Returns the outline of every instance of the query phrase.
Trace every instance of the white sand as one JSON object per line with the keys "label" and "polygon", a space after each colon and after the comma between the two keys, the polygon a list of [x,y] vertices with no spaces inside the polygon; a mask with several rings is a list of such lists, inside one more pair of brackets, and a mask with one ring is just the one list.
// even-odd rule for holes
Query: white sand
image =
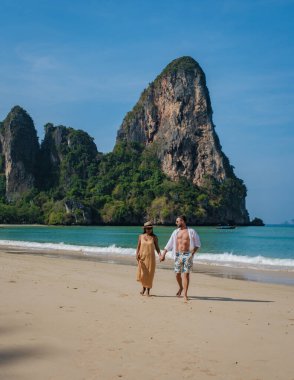
{"label": "white sand", "polygon": [[290,286],[265,284],[218,278],[200,274],[191,274],[190,299],[188,303],[174,296],[177,290],[176,282],[172,270],[157,269],[152,298],[139,296],[140,285],[135,281],[136,267],[37,256],[1,253],[0,258],[1,273],[0,282],[0,380],[93,379],[138,379],[147,380],[154,379],[171,380],[176,379],[259,380],[294,380],[294,288]]}

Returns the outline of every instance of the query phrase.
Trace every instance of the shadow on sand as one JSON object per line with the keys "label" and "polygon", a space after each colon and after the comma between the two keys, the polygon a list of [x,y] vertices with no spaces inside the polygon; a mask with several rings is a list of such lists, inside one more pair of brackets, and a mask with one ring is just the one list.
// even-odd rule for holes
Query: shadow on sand
{"label": "shadow on sand", "polygon": [[[49,347],[45,347],[38,344],[23,345],[15,343],[17,344],[11,345],[10,347],[6,347],[2,344],[0,348],[0,368],[8,365],[12,365],[17,362],[23,360],[34,358],[39,359],[47,355],[52,355],[54,351]],[[22,329],[22,327],[18,326],[14,326],[9,325],[5,326],[0,326],[0,336],[9,334],[14,333]]]}
{"label": "shadow on sand", "polygon": [[[213,301],[232,302],[240,302],[259,303],[270,303],[275,301],[267,300],[245,299],[234,298],[224,297],[214,297],[194,296],[188,296],[188,299],[191,301],[195,300],[208,301]],[[156,297],[161,298],[159,297],[166,298],[184,298],[182,297],[175,296],[155,295],[151,295],[151,297]]]}
{"label": "shadow on sand", "polygon": [[0,349],[0,368],[6,365],[10,365],[17,361],[23,360],[34,357],[35,358],[40,358],[49,353],[49,350],[44,349],[39,346],[34,346],[36,347],[19,347],[11,348],[3,349],[5,348]]}

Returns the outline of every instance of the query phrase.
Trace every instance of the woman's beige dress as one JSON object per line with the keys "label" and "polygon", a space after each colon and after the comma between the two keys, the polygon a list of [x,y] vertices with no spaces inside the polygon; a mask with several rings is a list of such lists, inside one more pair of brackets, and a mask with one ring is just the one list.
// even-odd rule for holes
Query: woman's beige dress
{"label": "woman's beige dress", "polygon": [[141,281],[143,287],[148,288],[152,288],[152,286],[155,270],[156,263],[155,256],[155,248],[154,239],[145,238],[145,236],[141,236],[141,242],[139,254],[140,255],[140,259],[138,263],[137,276],[137,281]]}

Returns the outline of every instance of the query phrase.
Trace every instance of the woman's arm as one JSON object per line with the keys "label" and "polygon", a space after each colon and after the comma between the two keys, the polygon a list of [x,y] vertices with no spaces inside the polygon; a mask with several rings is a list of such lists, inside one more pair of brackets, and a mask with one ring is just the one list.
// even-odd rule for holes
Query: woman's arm
{"label": "woman's arm", "polygon": [[159,256],[160,256],[161,253],[160,250],[158,242],[158,240],[157,236],[154,236],[154,242],[155,248]]}
{"label": "woman's arm", "polygon": [[140,253],[141,239],[141,235],[139,235],[137,248],[136,253],[136,258],[138,262],[140,258],[139,251]]}

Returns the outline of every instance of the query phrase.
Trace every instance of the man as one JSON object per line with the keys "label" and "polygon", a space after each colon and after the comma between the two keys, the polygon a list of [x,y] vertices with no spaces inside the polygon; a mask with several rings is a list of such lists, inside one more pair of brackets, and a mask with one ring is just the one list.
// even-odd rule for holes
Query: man
{"label": "man", "polygon": [[176,274],[176,278],[179,285],[179,289],[176,295],[179,297],[181,296],[183,289],[184,291],[184,298],[186,302],[188,299],[189,275],[192,269],[194,255],[198,249],[201,245],[199,237],[195,230],[186,227],[186,217],[182,215],[176,218],[176,224],[178,228],[173,232],[166,246],[163,251],[161,256],[160,261],[164,261],[166,253],[171,250],[173,254],[175,261],[175,265],[174,269]]}

